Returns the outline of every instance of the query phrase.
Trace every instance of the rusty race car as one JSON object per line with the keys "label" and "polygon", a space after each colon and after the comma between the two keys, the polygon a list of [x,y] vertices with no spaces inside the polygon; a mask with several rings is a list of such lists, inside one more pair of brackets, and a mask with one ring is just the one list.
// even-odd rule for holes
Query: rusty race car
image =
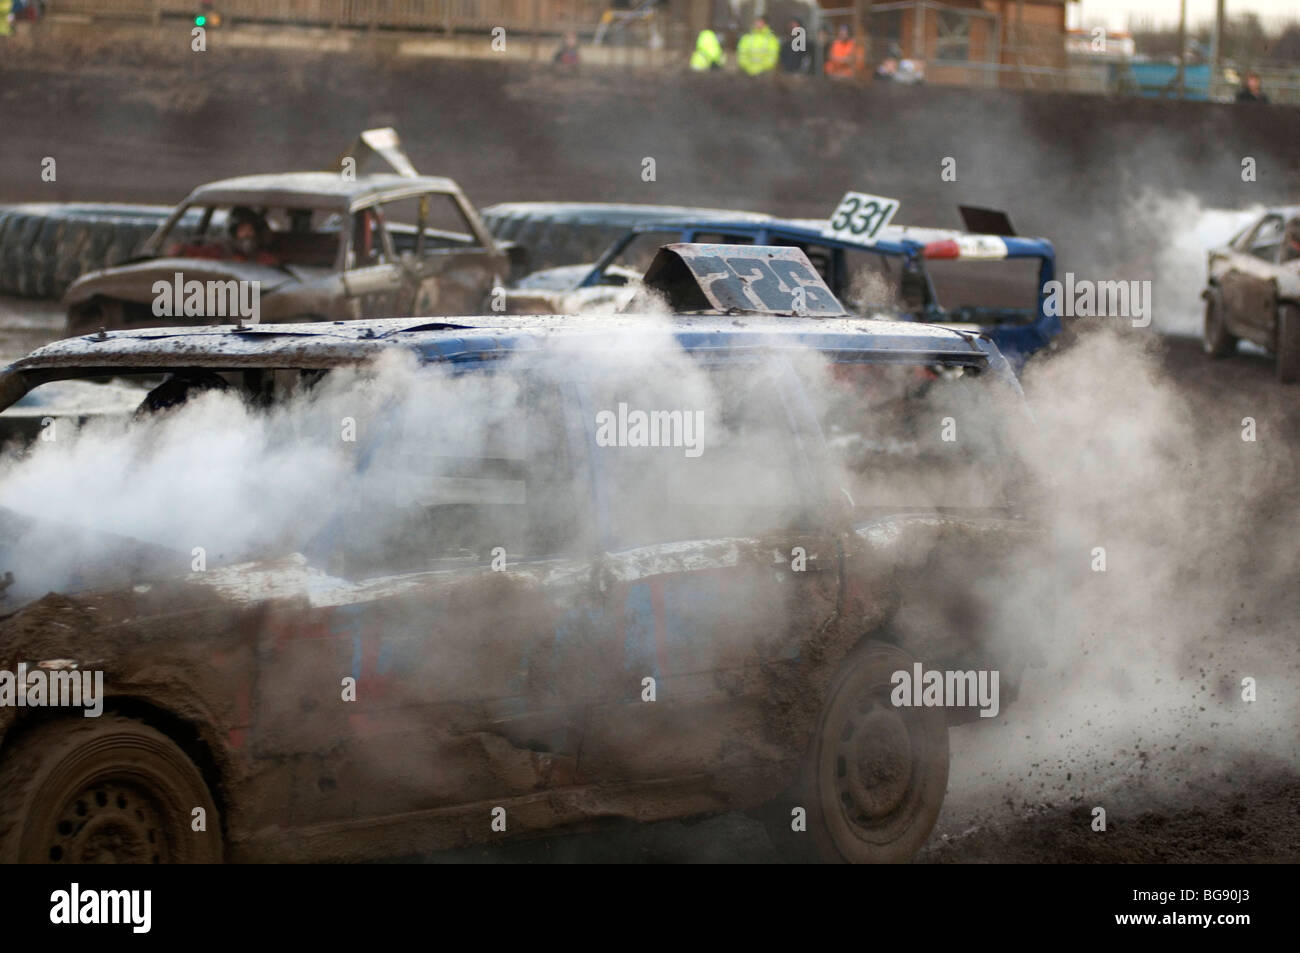
{"label": "rusty race car", "polygon": [[397,172],[370,172],[354,163],[336,172],[307,172],[245,176],[206,184],[194,190],[145,243],[133,261],[80,276],[65,293],[68,333],[197,323],[310,321],[386,317],[413,314],[466,314],[485,310],[489,292],[511,273],[510,249],[496,242],[453,180],[415,174],[391,130],[370,130],[359,139],[371,156],[382,155]]}
{"label": "rusty race car", "polygon": [[1207,286],[1202,295],[1206,302],[1202,339],[1205,352],[1213,357],[1224,357],[1234,353],[1241,338],[1270,350],[1275,355],[1277,379],[1284,383],[1300,381],[1300,227],[1288,223],[1300,223],[1300,206],[1270,208],[1225,245],[1209,251]]}
{"label": "rusty race car", "polygon": [[[1035,536],[1014,447],[1024,399],[1006,362],[987,339],[915,323],[868,322],[847,316],[798,249],[755,247],[728,278],[712,272],[711,248],[666,247],[645,279],[682,314],[414,319],[116,332],[49,344],[0,372],[0,407],[64,381],[147,379],[136,428],[288,413],[303,445],[350,454],[339,478],[289,523],[281,544],[194,569],[189,543],[102,535],[56,580],[49,562],[73,528],[38,528],[42,515],[4,511],[0,569],[13,572],[0,625],[0,671],[103,672],[102,714],[0,704],[0,859],[8,861],[310,861],[395,857],[625,817],[643,821],[778,804],[772,837],[782,851],[840,861],[905,861],[926,841],[946,792],[949,724],[990,714],[973,703],[898,702],[898,676],[926,670],[1001,671],[1002,707],[1015,695],[1014,649],[989,630],[973,580],[998,579],[1004,560]],[[415,367],[391,393],[377,365],[398,357]],[[339,443],[337,407],[356,413],[357,443]],[[786,303],[798,285],[820,318],[792,317]],[[940,440],[942,420],[955,413],[965,430],[957,446]],[[154,461],[167,441],[160,435],[141,444]]]}

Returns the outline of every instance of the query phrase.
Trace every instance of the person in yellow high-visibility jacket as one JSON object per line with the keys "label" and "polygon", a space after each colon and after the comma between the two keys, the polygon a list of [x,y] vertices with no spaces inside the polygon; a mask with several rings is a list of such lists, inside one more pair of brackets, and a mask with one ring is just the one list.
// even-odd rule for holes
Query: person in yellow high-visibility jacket
{"label": "person in yellow high-visibility jacket", "polygon": [[778,63],[780,51],[780,42],[768,26],[765,19],[760,16],[755,19],[753,29],[741,37],[737,49],[737,63],[742,71],[751,76],[772,71]]}
{"label": "person in yellow high-visibility jacket", "polygon": [[699,32],[695,49],[690,59],[690,69],[699,70],[721,69],[725,64],[725,54],[722,44],[714,30],[704,29]]}
{"label": "person in yellow high-visibility jacket", "polygon": [[0,0],[0,36],[7,36],[11,34],[10,20],[10,16],[12,12],[12,0]]}

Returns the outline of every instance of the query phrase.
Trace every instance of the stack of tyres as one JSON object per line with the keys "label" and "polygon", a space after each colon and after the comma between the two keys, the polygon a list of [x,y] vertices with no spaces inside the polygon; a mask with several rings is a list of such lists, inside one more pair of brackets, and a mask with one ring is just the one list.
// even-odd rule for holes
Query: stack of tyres
{"label": "stack of tyres", "polygon": [[59,298],[77,277],[88,272],[119,264],[134,256],[141,245],[171,213],[166,206],[29,204],[13,206],[0,206],[0,293],[37,298]]}

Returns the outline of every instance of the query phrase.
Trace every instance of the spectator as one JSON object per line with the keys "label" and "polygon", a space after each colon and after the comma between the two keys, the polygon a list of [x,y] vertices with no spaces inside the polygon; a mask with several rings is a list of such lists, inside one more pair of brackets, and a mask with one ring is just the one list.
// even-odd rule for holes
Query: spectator
{"label": "spectator", "polygon": [[563,42],[553,57],[553,63],[566,67],[577,67],[580,62],[579,46],[577,34],[571,31],[564,34]]}
{"label": "spectator", "polygon": [[1260,76],[1252,70],[1246,73],[1244,84],[1236,95],[1236,101],[1240,103],[1245,102],[1269,103],[1268,97],[1262,91]]}
{"label": "spectator", "polygon": [[898,70],[898,59],[892,55],[887,55],[876,68],[874,72],[874,77],[876,81],[883,82],[892,82],[896,77]]}
{"label": "spectator", "polygon": [[791,17],[788,22],[787,28],[788,38],[782,41],[780,53],[780,63],[782,71],[788,73],[810,73],[810,54],[808,50],[808,37],[801,20]]}
{"label": "spectator", "polygon": [[12,7],[11,0],[0,0],[0,37],[11,35],[11,21]]}
{"label": "spectator", "polygon": [[836,38],[831,46],[829,56],[825,66],[825,73],[830,76],[843,77],[852,77],[861,74],[864,60],[862,49],[852,36],[849,26],[842,23],[838,28]]}
{"label": "spectator", "polygon": [[764,17],[760,16],[755,19],[753,29],[742,36],[737,47],[737,64],[746,75],[754,76],[774,70],[779,60],[781,43],[768,26]]}
{"label": "spectator", "polygon": [[690,59],[690,69],[700,71],[721,69],[725,64],[725,52],[722,44],[714,30],[705,28],[699,32],[695,49]]}

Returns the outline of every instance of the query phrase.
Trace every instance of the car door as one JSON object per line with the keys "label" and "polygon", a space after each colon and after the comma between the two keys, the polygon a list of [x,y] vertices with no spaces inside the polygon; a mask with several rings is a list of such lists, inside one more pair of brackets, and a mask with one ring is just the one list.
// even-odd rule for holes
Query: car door
{"label": "car door", "polygon": [[1269,213],[1240,242],[1230,254],[1230,259],[1219,283],[1230,329],[1233,333],[1263,346],[1271,345],[1276,309],[1276,273],[1278,257],[1283,242],[1284,222],[1282,216]]}
{"label": "car door", "polygon": [[[271,611],[260,644],[261,663],[255,692],[252,742],[257,757],[279,759],[292,766],[292,779],[278,796],[291,805],[293,825],[382,822],[390,816],[483,804],[482,827],[487,831],[489,807],[575,784],[590,652],[598,620],[591,551],[584,541],[589,511],[581,439],[571,440],[575,419],[563,383],[530,380],[513,389],[511,378],[475,372],[397,402],[356,424],[372,437],[360,441],[358,473],[337,514],[309,546],[311,606],[287,605]],[[405,836],[409,848],[419,841],[412,825]]]}
{"label": "car door", "polygon": [[428,192],[383,203],[379,211],[396,251],[401,274],[400,306],[404,315],[460,315],[483,313],[491,290],[500,284],[508,270],[508,263],[475,221],[462,197],[446,192]]}
{"label": "car door", "polygon": [[707,386],[683,385],[683,373],[666,374],[657,382],[624,373],[616,380],[592,378],[584,415],[590,425],[599,415],[671,407],[672,394],[690,392],[701,402],[681,409],[705,414],[705,439],[698,457],[686,456],[685,447],[616,445],[595,437],[591,451],[597,483],[597,508],[606,544],[599,573],[603,608],[600,653],[591,660],[600,673],[578,768],[593,781],[630,783],[711,776],[724,785],[741,777],[779,776],[799,744],[773,728],[773,704],[802,704],[796,694],[776,702],[782,672],[792,671],[806,639],[834,618],[839,582],[836,536],[814,517],[818,481],[790,379],[776,362],[715,366],[703,372]]}
{"label": "car door", "polygon": [[344,288],[350,316],[354,318],[378,318],[406,316],[409,312],[402,308],[403,274],[381,219],[374,207],[356,210],[351,216],[350,235],[345,255]]}

